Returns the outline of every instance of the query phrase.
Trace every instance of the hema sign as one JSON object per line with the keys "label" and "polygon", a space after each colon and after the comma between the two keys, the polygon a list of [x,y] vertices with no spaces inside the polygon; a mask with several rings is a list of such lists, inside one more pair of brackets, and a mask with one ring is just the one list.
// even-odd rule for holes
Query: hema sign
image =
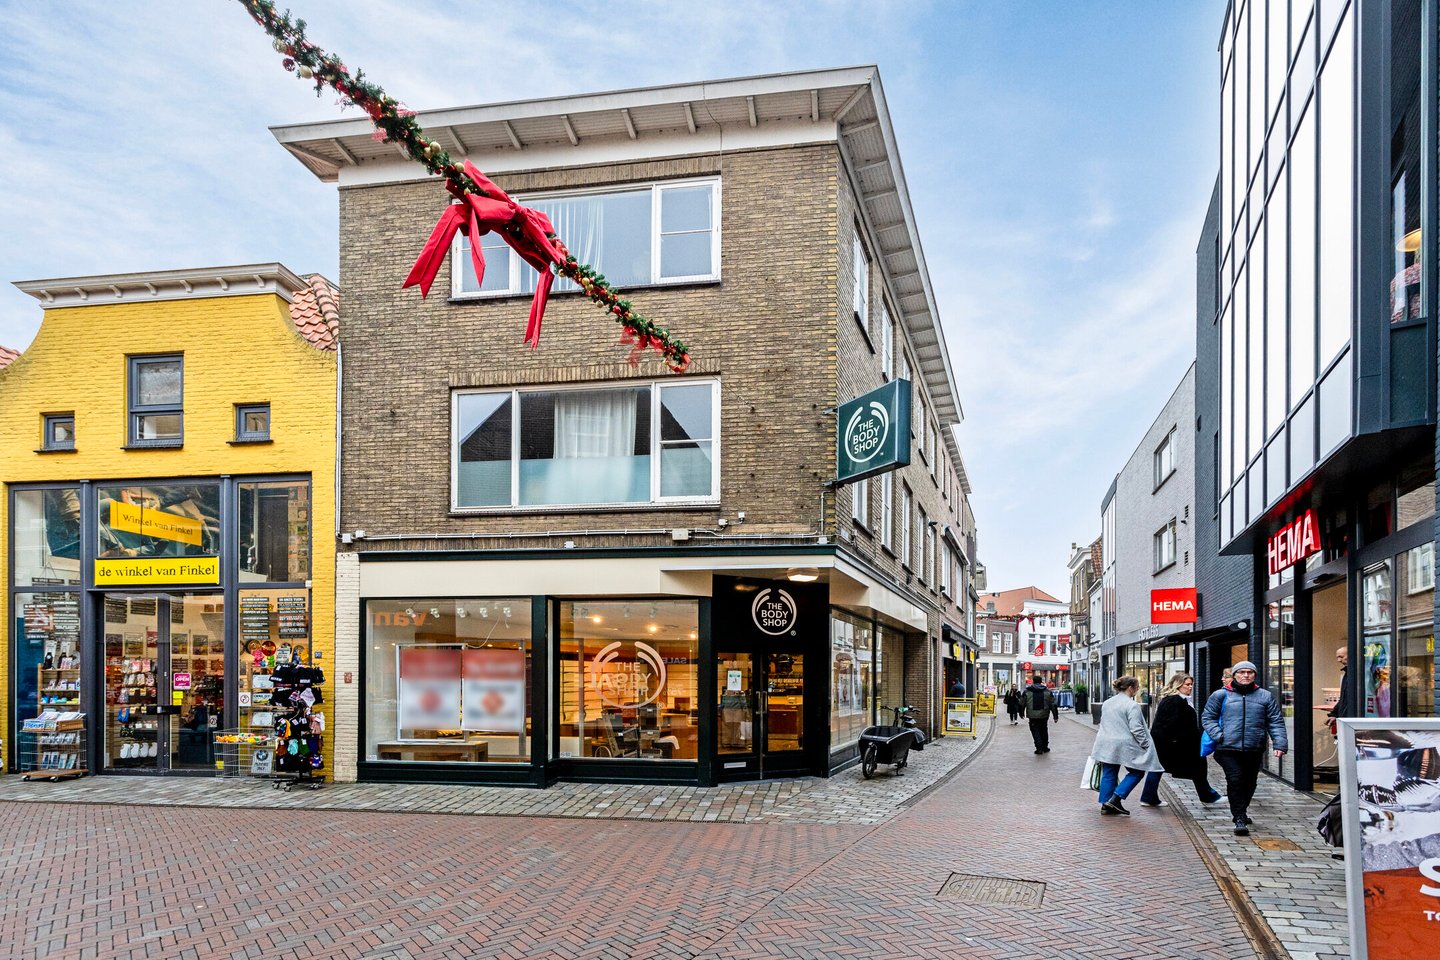
{"label": "hema sign", "polygon": [[910,464],[911,383],[898,379],[838,406],[837,416],[837,482],[843,483]]}
{"label": "hema sign", "polygon": [[1174,623],[1194,623],[1198,620],[1197,588],[1152,589],[1151,610],[1151,624]]}

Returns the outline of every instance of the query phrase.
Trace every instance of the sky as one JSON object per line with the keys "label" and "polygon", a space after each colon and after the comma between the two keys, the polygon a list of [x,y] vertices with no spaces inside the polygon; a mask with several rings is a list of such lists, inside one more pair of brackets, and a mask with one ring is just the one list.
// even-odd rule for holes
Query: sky
{"label": "sky", "polygon": [[[1195,249],[1218,163],[1218,35],[1224,0],[787,0],[722,2],[465,3],[434,0],[289,0],[313,41],[358,67],[413,109],[433,108],[825,67],[878,64],[966,417],[958,432],[991,590],[1033,585],[1067,597],[1069,546],[1098,536],[1101,498],[1194,357]],[[282,70],[265,34],[231,0],[71,0],[63,4],[0,2],[0,281],[0,344],[22,349],[34,336],[42,311],[8,281],[277,260],[298,271],[338,275],[336,196],[274,142],[269,125],[355,116]]]}

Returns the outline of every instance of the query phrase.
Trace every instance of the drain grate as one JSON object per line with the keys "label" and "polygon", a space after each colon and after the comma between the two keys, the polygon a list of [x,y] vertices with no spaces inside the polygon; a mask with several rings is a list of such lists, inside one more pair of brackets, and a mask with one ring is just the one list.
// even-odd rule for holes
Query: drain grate
{"label": "drain grate", "polygon": [[1010,878],[982,876],[951,873],[936,896],[942,899],[978,904],[995,905],[1037,906],[1042,905],[1046,883]]}

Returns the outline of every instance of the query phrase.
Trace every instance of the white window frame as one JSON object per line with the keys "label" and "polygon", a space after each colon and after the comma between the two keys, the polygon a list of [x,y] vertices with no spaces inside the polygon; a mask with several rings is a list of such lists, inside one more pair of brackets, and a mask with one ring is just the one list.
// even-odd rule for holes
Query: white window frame
{"label": "white window frame", "polygon": [[948,595],[950,590],[951,580],[952,551],[948,545],[941,544],[938,552],[939,566],[939,588],[941,592]]}
{"label": "white window frame", "polygon": [[[1178,428],[1172,428],[1160,445],[1154,450],[1154,489],[1158,489],[1168,478],[1176,472],[1177,466],[1174,446]],[[1168,457],[1168,470],[1163,468],[1165,462]]]}
{"label": "white window frame", "polygon": [[[526,387],[457,389],[451,391],[450,480],[450,511],[455,514],[524,514],[589,511],[643,510],[690,504],[709,505],[720,503],[722,390],[719,378],[667,377]],[[527,505],[518,505],[521,431],[520,396],[527,393],[551,393],[633,388],[650,386],[651,443],[650,481],[651,499],[644,501]],[[460,439],[459,408],[461,396],[510,393],[512,403],[511,424],[511,505],[463,506],[458,504],[459,443]],[[660,497],[661,423],[661,392],[665,386],[693,386],[707,383],[711,388],[712,495],[702,497]]]}
{"label": "white window frame", "polygon": [[880,304],[881,373],[885,380],[890,380],[894,374],[895,338],[894,321],[886,303],[882,297]]}
{"label": "white window frame", "polygon": [[894,494],[893,473],[888,471],[880,474],[880,537],[882,545],[888,548],[893,548],[894,507],[893,500]]}
{"label": "white window frame", "polygon": [[1173,517],[1168,523],[1153,534],[1154,566],[1154,573],[1158,573],[1175,564],[1177,559],[1177,522]]}
{"label": "white window frame", "polygon": [[908,485],[902,482],[900,523],[902,536],[899,553],[904,566],[913,570],[913,556],[911,544],[912,535],[911,530],[913,507],[913,494]]}
{"label": "white window frame", "polygon": [[[530,205],[544,200],[640,192],[647,189],[651,191],[651,276],[649,281],[632,284],[628,288],[685,284],[721,280],[721,205],[722,184],[719,176],[670,181],[617,184],[601,189],[588,188],[558,191],[548,191],[514,198],[519,204]],[[661,196],[664,191],[713,184],[711,195],[712,238],[711,251],[711,272],[704,274],[670,277],[661,277]],[[491,299],[524,295],[529,296],[520,283],[521,271],[534,269],[512,252],[509,258],[509,282],[505,290],[463,291],[461,283],[468,254],[463,251],[464,236],[457,234],[451,245],[451,298],[457,300]],[[563,295],[578,291],[555,291],[552,295]],[[598,264],[590,264],[603,273],[603,267]]]}
{"label": "white window frame", "polygon": [[918,507],[916,513],[916,534],[915,538],[920,554],[916,571],[920,580],[925,583],[933,583],[932,576],[932,553],[933,549],[932,534],[932,529],[929,525],[927,514],[923,507]]}
{"label": "white window frame", "polygon": [[1006,634],[1004,638],[1004,654],[1014,654],[1014,640],[1011,634]]}
{"label": "white window frame", "polygon": [[857,221],[854,227],[854,234],[852,240],[852,307],[855,318],[869,334],[870,270],[871,262],[862,239],[860,226]]}
{"label": "white window frame", "polygon": [[851,486],[852,500],[852,515],[855,523],[860,526],[869,529],[870,525],[869,510],[869,497],[868,478],[862,478],[853,482]]}

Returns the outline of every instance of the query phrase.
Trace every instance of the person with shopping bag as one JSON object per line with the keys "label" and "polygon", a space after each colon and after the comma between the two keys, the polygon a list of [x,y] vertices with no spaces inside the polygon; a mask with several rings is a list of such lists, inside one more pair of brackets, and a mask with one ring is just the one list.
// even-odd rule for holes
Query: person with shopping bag
{"label": "person with shopping bag", "polygon": [[[1122,803],[1149,772],[1163,772],[1140,706],[1134,699],[1139,687],[1138,678],[1125,675],[1111,683],[1117,695],[1106,700],[1102,708],[1100,725],[1091,756],[1101,768],[1101,773],[1098,798],[1101,814],[1106,816],[1131,815]],[[1121,766],[1127,768],[1124,777],[1120,777]]]}

